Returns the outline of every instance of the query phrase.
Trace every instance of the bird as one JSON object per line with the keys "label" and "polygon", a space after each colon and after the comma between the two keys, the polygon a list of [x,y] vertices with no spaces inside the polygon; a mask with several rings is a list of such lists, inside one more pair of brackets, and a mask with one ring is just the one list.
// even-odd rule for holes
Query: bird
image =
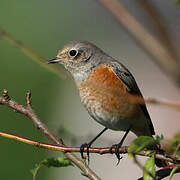
{"label": "bird", "polygon": [[[89,149],[96,139],[104,133],[108,129],[119,131],[124,131],[125,133],[123,137],[119,143],[112,145],[111,150],[115,147],[115,153],[117,157],[119,162],[121,158],[119,154],[119,149],[122,145],[130,130],[132,132],[137,136],[151,136],[155,135],[154,128],[150,116],[148,112],[141,92],[132,74],[123,64],[116,60],[92,43],[87,41],[72,41],[59,50],[57,55],[55,58],[48,61],[48,64],[55,63],[62,64],[65,68],[71,75],[75,83],[78,90],[81,101],[84,106],[87,110],[89,114],[93,119],[99,123],[104,126],[104,129],[94,138],[88,143],[82,144],[80,148],[81,155],[83,159],[84,148],[87,148],[87,154],[89,160]],[[129,98],[134,96],[142,98],[143,103],[133,103],[131,98]],[[164,166],[160,160],[156,160],[157,166]]]}

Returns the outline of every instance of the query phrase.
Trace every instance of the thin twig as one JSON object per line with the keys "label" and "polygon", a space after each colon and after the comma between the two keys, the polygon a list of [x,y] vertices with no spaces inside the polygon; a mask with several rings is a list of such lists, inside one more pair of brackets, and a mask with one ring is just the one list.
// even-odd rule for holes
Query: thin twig
{"label": "thin twig", "polygon": [[[145,11],[151,21],[152,25],[154,25],[154,26],[158,33],[158,37],[167,48],[169,51],[176,61],[179,61],[179,56],[175,47],[175,45],[173,41],[172,42],[172,38],[167,29],[166,23],[165,20],[161,15],[157,8],[153,5],[152,1],[146,0],[139,0],[135,2],[140,4],[140,5]],[[150,22],[149,20],[148,22]]]}
{"label": "thin twig", "polygon": [[132,99],[130,100],[134,102],[135,103],[145,104],[144,103],[155,105],[165,106],[176,110],[180,110],[180,103],[171,102],[166,100],[162,100],[154,98],[147,98],[143,99],[142,97],[134,96],[129,97]]}
{"label": "thin twig", "polygon": [[[80,152],[80,147],[70,147],[66,146],[49,144],[42,142],[34,141],[34,140],[22,137],[12,134],[0,131],[0,136],[11,139],[21,142],[31,145],[46,149],[47,149],[64,152]],[[94,153],[102,155],[105,154],[111,154],[115,152],[115,149],[110,147],[96,148],[98,147],[92,147],[88,149],[90,153]],[[179,164],[180,164],[180,159],[179,159],[175,156],[171,156],[167,157],[167,156],[163,154],[159,154],[162,152],[159,152],[155,154],[155,158],[158,159],[164,160],[172,163]],[[150,157],[153,155],[147,152],[152,152],[148,150],[144,150],[136,154],[136,155]],[[128,152],[128,146],[122,146],[124,147],[119,148],[119,153],[122,154],[127,154]],[[87,152],[87,148],[86,149],[85,147],[84,152]]]}
{"label": "thin twig", "polygon": [[[180,166],[176,165],[173,167],[170,167],[161,169],[156,171],[156,178],[159,180],[165,179],[164,178],[169,176],[171,172],[174,167],[177,166],[179,167]],[[177,170],[177,171],[173,174],[180,173],[180,168],[178,169]],[[139,178],[137,179],[139,180],[143,180],[143,177]]]}
{"label": "thin twig", "polygon": [[179,68],[180,70],[180,65],[169,52],[168,48],[163,44],[162,45],[161,41],[152,36],[149,31],[138,22],[128,11],[122,4],[120,1],[114,0],[98,0],[102,5],[106,7],[125,29],[132,35],[146,52],[148,52],[164,71],[167,72],[177,85],[180,86],[180,73]]}
{"label": "thin twig", "polygon": [[53,65],[49,66],[48,66],[46,62],[47,62],[47,60],[40,56],[31,49],[26,46],[25,45],[24,43],[20,41],[15,39],[15,38],[0,27],[0,37],[4,38],[4,39],[13,44],[13,45],[17,47],[24,52],[24,54],[28,56],[38,64],[43,67],[49,70],[59,76],[59,77],[64,79],[68,77],[68,74],[62,69],[58,68],[58,67]]}
{"label": "thin twig", "polygon": [[[64,144],[58,140],[55,136],[41,121],[32,110],[25,107],[19,104],[14,101],[10,100],[10,98],[6,99],[5,97],[9,97],[6,90],[4,90],[3,95],[3,97],[0,96],[0,104],[5,105],[13,109],[22,114],[23,114],[33,121],[33,122],[37,127],[40,130],[45,134],[48,139],[49,139],[58,146],[63,146]],[[81,160],[73,154],[69,152],[66,152],[65,155],[68,159],[72,161],[77,167],[81,169],[84,174],[91,180],[100,180],[100,178]]]}

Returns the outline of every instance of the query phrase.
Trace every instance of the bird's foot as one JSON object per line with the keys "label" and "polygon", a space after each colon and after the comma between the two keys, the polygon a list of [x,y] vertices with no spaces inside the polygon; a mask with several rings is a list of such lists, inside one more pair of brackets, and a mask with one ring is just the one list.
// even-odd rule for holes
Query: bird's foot
{"label": "bird's foot", "polygon": [[117,164],[116,164],[117,166],[122,158],[122,156],[120,156],[119,152],[119,148],[120,148],[122,144],[120,142],[119,144],[115,144],[111,146],[110,151],[110,153],[113,153],[112,149],[113,150],[114,148],[114,152],[118,160]]}
{"label": "bird's foot", "polygon": [[84,149],[87,148],[86,152],[87,150],[87,155],[88,163],[88,165],[90,161],[89,156],[89,149],[91,146],[91,144],[89,143],[85,143],[80,146],[80,150],[81,158],[84,159],[85,159],[84,155],[83,157]]}

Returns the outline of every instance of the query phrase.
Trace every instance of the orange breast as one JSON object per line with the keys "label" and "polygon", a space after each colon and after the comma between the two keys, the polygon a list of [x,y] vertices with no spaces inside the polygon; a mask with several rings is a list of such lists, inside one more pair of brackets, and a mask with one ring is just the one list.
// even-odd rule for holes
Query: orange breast
{"label": "orange breast", "polygon": [[99,114],[104,113],[109,115],[109,117],[112,116],[117,119],[120,118],[128,118],[133,116],[138,113],[138,109],[135,104],[130,104],[128,89],[128,88],[122,81],[114,72],[110,66],[102,65],[100,65],[92,71],[92,72],[88,77],[86,81],[82,83],[79,87],[79,90],[82,101],[87,108],[89,112],[94,111],[96,111],[95,114]]}
{"label": "orange breast", "polygon": [[93,70],[93,71],[88,77],[87,81],[93,83],[91,82],[97,83],[102,86],[104,87],[102,88],[109,88],[114,89],[112,88],[122,91],[127,91],[128,88],[127,87],[114,72],[110,66],[102,65],[99,66]]}

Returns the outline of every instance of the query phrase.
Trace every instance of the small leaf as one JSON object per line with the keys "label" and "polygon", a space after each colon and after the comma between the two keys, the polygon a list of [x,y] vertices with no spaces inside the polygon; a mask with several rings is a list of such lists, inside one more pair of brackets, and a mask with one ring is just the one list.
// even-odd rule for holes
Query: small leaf
{"label": "small leaf", "polygon": [[[144,166],[143,175],[143,180],[150,180],[155,179],[156,172],[155,167],[155,159],[154,154],[152,157],[148,158],[148,159],[145,164]],[[154,178],[151,177],[147,172],[151,173],[151,174]]]}
{"label": "small leaf", "polygon": [[173,168],[170,174],[169,179],[170,180],[171,180],[173,176],[175,173],[179,168],[178,166],[177,166]]}
{"label": "small leaf", "polygon": [[36,164],[34,168],[29,171],[31,172],[33,176],[33,180],[37,179],[36,178],[36,177],[38,170],[43,166],[40,162],[40,164]]}
{"label": "small leaf", "polygon": [[48,167],[64,167],[68,166],[73,165],[70,160],[67,159],[63,157],[58,157],[57,159],[55,158],[49,158],[42,161],[41,164]]}
{"label": "small leaf", "polygon": [[132,155],[137,153],[141,151],[146,148],[153,146],[155,143],[156,145],[156,141],[153,137],[145,136],[141,136],[132,141],[128,149],[128,153],[129,157],[132,157]]}
{"label": "small leaf", "polygon": [[145,156],[149,156],[153,154],[155,152],[153,151],[147,151],[145,154]]}
{"label": "small leaf", "polygon": [[73,166],[72,162],[66,158],[62,157],[58,157],[57,159],[55,158],[49,158],[42,161],[38,164],[36,164],[34,169],[31,170],[31,172],[33,176],[33,180],[37,179],[36,178],[37,173],[39,169],[43,166],[50,167],[62,167]]}

